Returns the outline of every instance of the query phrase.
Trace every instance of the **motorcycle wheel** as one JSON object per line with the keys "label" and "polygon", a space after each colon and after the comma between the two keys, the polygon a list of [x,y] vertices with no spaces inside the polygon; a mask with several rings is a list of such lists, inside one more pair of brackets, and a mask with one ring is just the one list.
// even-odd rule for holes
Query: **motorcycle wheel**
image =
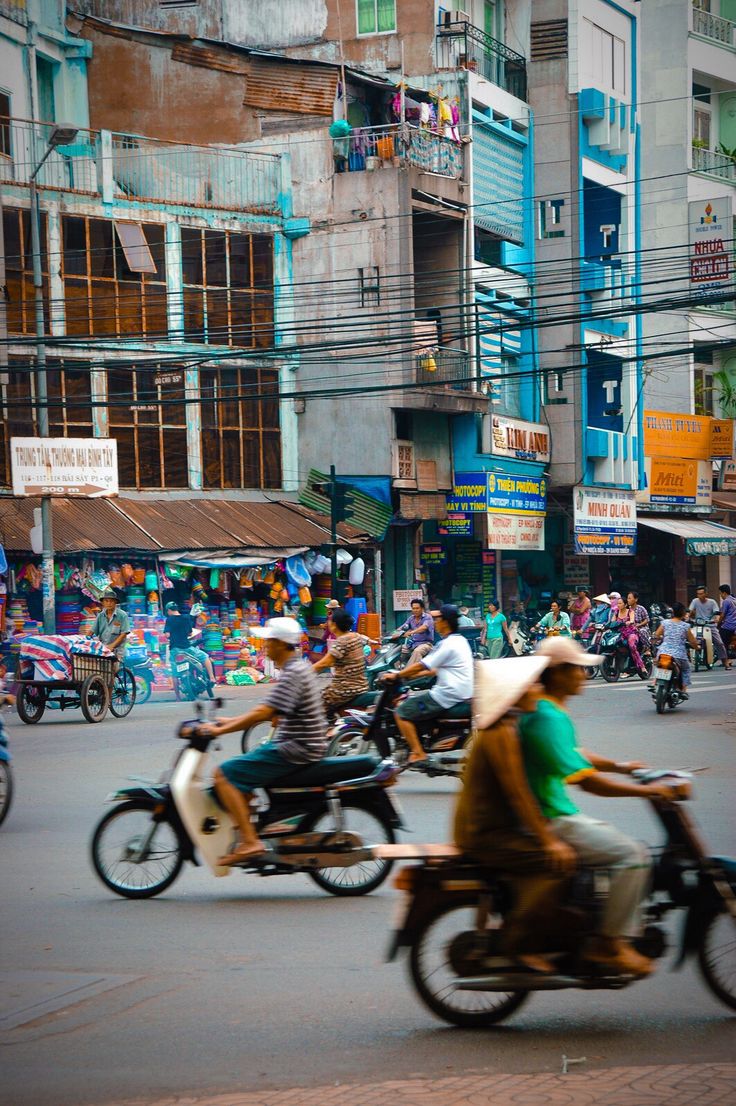
{"label": "motorcycle wheel", "polygon": [[258,746],[267,743],[271,738],[275,728],[273,722],[267,720],[257,723],[248,729],[244,730],[241,737],[241,751],[244,754]]}
{"label": "motorcycle wheel", "polygon": [[12,771],[10,765],[7,761],[0,761],[0,826],[3,823],[9,811],[11,805],[13,793],[13,780]]}
{"label": "motorcycle wheel", "polygon": [[331,740],[326,756],[332,757],[337,756],[348,756],[369,755],[376,752],[372,742],[367,741],[365,737],[365,731],[359,727],[345,729]]}
{"label": "motorcycle wheel", "polygon": [[706,985],[721,1002],[732,1010],[736,1010],[736,923],[726,911],[711,917],[703,934],[698,950],[698,965]]}
{"label": "motorcycle wheel", "polygon": [[135,701],[140,704],[146,703],[151,698],[152,690],[152,681],[144,676],[135,675],[136,697]]}
{"label": "motorcycle wheel", "polygon": [[667,703],[669,699],[669,690],[666,683],[663,681],[658,681],[655,694],[655,700],[656,710],[658,714],[664,714]]}
{"label": "motorcycle wheel", "polygon": [[132,709],[137,699],[137,684],[132,672],[129,668],[121,666],[115,676],[111,691],[109,707],[111,713],[118,718],[126,717]]}
{"label": "motorcycle wheel", "polygon": [[172,884],[180,872],[184,860],[182,845],[178,832],[168,821],[156,823],[145,857],[139,861],[131,858],[151,829],[154,803],[141,800],[131,800],[116,807],[105,815],[96,828],[91,845],[91,857],[95,871],[104,884],[117,895],[132,899],[150,898],[162,892]]}
{"label": "motorcycle wheel", "polygon": [[603,662],[601,666],[601,672],[604,680],[608,683],[614,683],[618,681],[620,676],[620,671],[617,658],[614,654],[606,654]]}
{"label": "motorcycle wheel", "polygon": [[600,666],[596,665],[597,666],[588,666],[584,667],[584,673],[587,680],[592,680],[596,678],[599,672]]}
{"label": "motorcycle wheel", "polygon": [[461,934],[474,931],[476,922],[477,897],[459,895],[456,901],[440,903],[425,921],[416,937],[411,949],[409,969],[413,984],[423,1003],[439,1018],[450,1024],[463,1028],[478,1028],[490,1026],[504,1020],[521,1007],[528,997],[529,991],[483,992],[454,990],[452,983],[458,976],[458,971],[451,961],[454,942]]}
{"label": "motorcycle wheel", "polygon": [[27,724],[35,724],[42,718],[46,705],[46,698],[43,690],[33,685],[23,685],[17,697],[16,706],[17,712],[22,721]]}
{"label": "motorcycle wheel", "polygon": [[[311,879],[321,888],[338,897],[357,896],[367,894],[379,887],[388,876],[394,861],[377,859],[360,862],[350,867],[340,867],[324,868],[308,873]],[[357,833],[367,845],[392,844],[396,841],[393,827],[372,809],[363,806],[357,801],[343,801],[344,828],[348,832]],[[334,831],[334,819],[329,810],[323,810],[301,826],[302,832],[319,832],[327,834]]]}

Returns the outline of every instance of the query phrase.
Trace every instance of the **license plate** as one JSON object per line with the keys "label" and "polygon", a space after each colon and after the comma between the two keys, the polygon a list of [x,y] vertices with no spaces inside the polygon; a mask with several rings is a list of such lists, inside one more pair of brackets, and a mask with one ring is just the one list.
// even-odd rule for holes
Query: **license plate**
{"label": "license plate", "polygon": [[671,680],[672,676],[672,669],[657,668],[655,671],[655,678],[667,681]]}
{"label": "license plate", "polygon": [[188,671],[188,664],[177,664],[176,669],[179,674],[186,674]]}

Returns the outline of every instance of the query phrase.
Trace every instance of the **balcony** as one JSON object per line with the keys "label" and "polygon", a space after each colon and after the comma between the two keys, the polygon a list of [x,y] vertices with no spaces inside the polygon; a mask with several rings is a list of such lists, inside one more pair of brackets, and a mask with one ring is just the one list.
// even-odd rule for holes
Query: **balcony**
{"label": "balcony", "polygon": [[441,348],[432,355],[420,354],[415,357],[416,384],[430,386],[446,390],[466,392],[474,391],[474,376],[469,355],[464,351],[446,348]]}
{"label": "balcony", "polygon": [[[98,196],[106,202],[131,201],[221,210],[274,214],[279,211],[280,173],[280,156],[230,147],[198,146],[167,142],[135,135],[80,129],[73,144],[55,148],[42,167],[37,177],[40,188]],[[53,125],[0,116],[0,184],[27,184],[31,174],[43,155]]]}
{"label": "balcony", "polygon": [[408,124],[395,124],[378,127],[353,129],[350,135],[344,138],[333,139],[333,147],[336,158],[341,158],[348,172],[371,171],[388,165],[406,165],[427,172],[457,180],[463,178],[464,162],[463,144],[423,128],[419,128]]}
{"label": "balcony", "polygon": [[706,173],[736,185],[736,160],[727,154],[693,145],[692,150],[692,168],[694,172]]}
{"label": "balcony", "polygon": [[438,25],[435,40],[435,64],[437,69],[453,70],[464,69],[475,73],[521,100],[526,102],[527,88],[526,59],[467,21],[452,23],[448,21]]}
{"label": "balcony", "polygon": [[692,10],[692,32],[720,45],[736,48],[736,23],[730,20],[702,9],[694,2]]}

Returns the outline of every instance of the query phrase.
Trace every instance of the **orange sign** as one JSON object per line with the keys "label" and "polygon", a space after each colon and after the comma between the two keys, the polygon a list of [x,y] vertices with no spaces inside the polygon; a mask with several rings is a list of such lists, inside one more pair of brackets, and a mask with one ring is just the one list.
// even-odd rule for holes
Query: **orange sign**
{"label": "orange sign", "polygon": [[734,457],[734,420],[711,418],[711,458],[726,458],[730,459]]}
{"label": "orange sign", "polygon": [[695,501],[698,481],[698,466],[694,461],[678,459],[659,459],[653,458],[651,462],[651,478],[649,492],[651,502],[676,502],[684,500],[690,500]]}
{"label": "orange sign", "polygon": [[644,454],[649,457],[675,457],[699,460],[705,460],[711,457],[711,420],[709,416],[698,416],[658,411],[644,411]]}

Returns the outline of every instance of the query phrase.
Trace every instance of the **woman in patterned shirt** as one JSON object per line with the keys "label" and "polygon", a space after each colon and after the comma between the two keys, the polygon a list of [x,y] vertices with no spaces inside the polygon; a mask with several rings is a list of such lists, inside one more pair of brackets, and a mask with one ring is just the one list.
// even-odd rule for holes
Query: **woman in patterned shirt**
{"label": "woman in patterned shirt", "polygon": [[315,672],[329,667],[333,668],[333,678],[330,684],[322,693],[323,702],[327,715],[330,720],[344,707],[348,705],[359,695],[369,690],[365,669],[365,660],[364,647],[367,641],[364,636],[352,630],[354,619],[344,608],[337,608],[332,611],[331,619],[335,640],[330,643],[329,650],[314,666]]}

